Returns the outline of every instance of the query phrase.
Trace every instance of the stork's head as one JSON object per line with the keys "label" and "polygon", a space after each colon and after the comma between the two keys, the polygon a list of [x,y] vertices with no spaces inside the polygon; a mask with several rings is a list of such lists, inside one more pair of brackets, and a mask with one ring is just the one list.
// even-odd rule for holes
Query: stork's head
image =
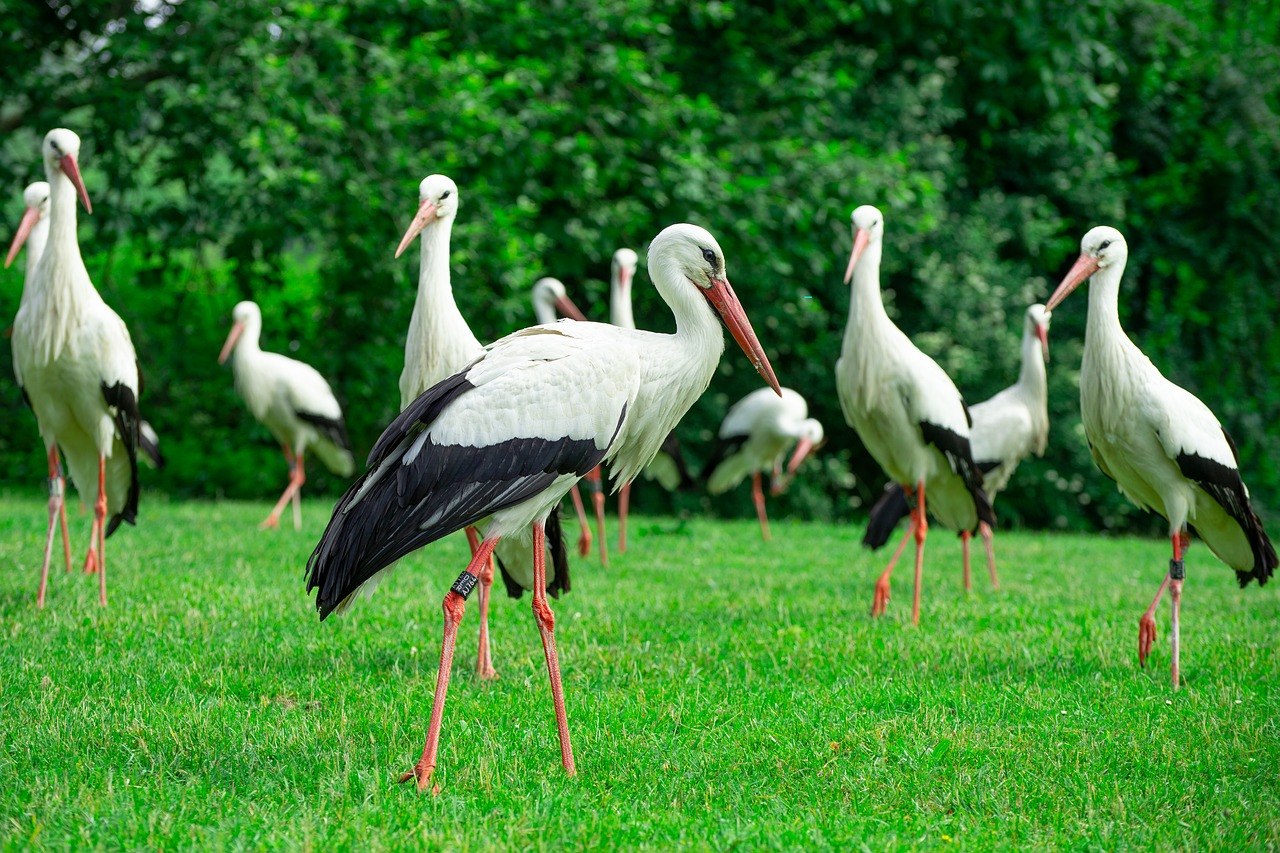
{"label": "stork's head", "polygon": [[780,386],[766,355],[727,277],[724,255],[715,238],[706,230],[695,225],[683,223],[666,227],[651,243],[649,253],[649,266],[652,278],[680,286],[686,283],[707,301],[720,316],[735,340],[767,383],[781,396]]}
{"label": "stork's head", "polygon": [[625,292],[629,290],[632,281],[638,264],[638,255],[634,250],[627,248],[619,248],[613,255],[611,268],[612,278],[619,290]]}
{"label": "stork's head", "polygon": [[879,243],[883,237],[884,219],[879,209],[871,205],[863,205],[854,209],[851,214],[851,220],[854,237],[854,244],[844,279],[846,284],[852,280],[854,270],[865,249],[872,243]]}
{"label": "stork's head", "polygon": [[36,224],[49,213],[50,184],[40,181],[30,184],[23,193],[25,211],[14,237],[4,264],[6,269],[10,266]]}
{"label": "stork's head", "polygon": [[433,174],[422,180],[419,188],[420,204],[417,213],[405,233],[396,251],[396,257],[400,256],[416,236],[425,228],[437,222],[452,219],[457,213],[459,201],[457,187],[453,180],[441,174]]}
{"label": "stork's head", "polygon": [[775,480],[772,484],[771,490],[774,495],[780,494],[788,488],[798,469],[805,459],[820,450],[826,441],[824,429],[819,421],[809,417],[801,423],[798,435],[798,442],[787,466],[785,476],[779,480]]}
{"label": "stork's head", "polygon": [[536,314],[540,316],[551,316],[558,312],[560,316],[582,321],[587,319],[567,295],[566,287],[559,279],[552,277],[544,277],[535,282],[532,294]]}
{"label": "stork's head", "polygon": [[1024,327],[1024,334],[1034,335],[1039,341],[1041,345],[1044,361],[1049,361],[1049,353],[1048,334],[1052,313],[1042,304],[1037,303],[1028,307]]}
{"label": "stork's head", "polygon": [[219,364],[225,363],[233,351],[247,328],[259,328],[261,323],[261,312],[259,307],[254,301],[242,301],[233,307],[232,316],[233,324],[218,358]]}
{"label": "stork's head", "polygon": [[47,173],[51,177],[57,170],[66,175],[75,187],[82,203],[88,213],[92,213],[91,204],[79,170],[78,159],[81,143],[80,138],[73,131],[63,128],[57,128],[47,133],[42,144],[42,151]]}
{"label": "stork's head", "polygon": [[1047,304],[1048,310],[1053,310],[1075,289],[1083,282],[1099,271],[1117,265],[1123,265],[1127,258],[1127,244],[1122,234],[1116,229],[1109,226],[1097,226],[1086,233],[1081,242],[1081,254],[1052,295]]}

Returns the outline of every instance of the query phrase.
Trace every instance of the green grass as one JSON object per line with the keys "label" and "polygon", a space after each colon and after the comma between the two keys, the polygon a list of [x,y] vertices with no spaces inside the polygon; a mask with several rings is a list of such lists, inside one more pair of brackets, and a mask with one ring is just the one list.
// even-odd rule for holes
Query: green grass
{"label": "green grass", "polygon": [[[1237,590],[1233,575],[1198,545],[1189,553],[1184,611],[1184,689],[1174,694],[1168,684],[1167,610],[1149,671],[1135,663],[1136,623],[1167,563],[1161,541],[1012,533],[997,540],[1004,587],[992,593],[979,562],[971,596],[960,590],[958,543],[948,534],[931,536],[921,626],[909,626],[910,572],[900,571],[887,619],[868,619],[872,583],[884,557],[859,548],[860,528],[775,522],[773,544],[762,546],[753,522],[634,520],[632,551],[601,571],[594,560],[575,564],[574,591],[554,606],[579,776],[567,779],[560,769],[547,681],[529,602],[496,597],[492,620],[498,683],[480,683],[471,676],[477,619],[474,596],[464,621],[442,739],[438,798],[393,781],[417,759],[430,707],[441,629],[439,600],[464,563],[465,539],[455,536],[406,560],[372,599],[321,625],[302,589],[302,566],[327,516],[327,502],[307,503],[304,533],[256,531],[266,505],[145,502],[140,525],[109,542],[111,608],[98,608],[94,579],[55,571],[45,611],[33,606],[42,537],[42,502],[0,498],[0,675],[2,679],[0,837],[5,847],[391,847],[419,843],[451,847],[871,847],[1273,848],[1280,845],[1280,672],[1276,588]],[[72,511],[75,551],[82,559],[88,519]]]}

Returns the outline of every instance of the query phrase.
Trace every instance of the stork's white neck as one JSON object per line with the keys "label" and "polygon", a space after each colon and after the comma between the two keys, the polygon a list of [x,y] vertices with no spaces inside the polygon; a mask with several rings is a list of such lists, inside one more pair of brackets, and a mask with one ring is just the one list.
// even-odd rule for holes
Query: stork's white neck
{"label": "stork's white neck", "polygon": [[23,293],[21,302],[25,303],[34,278],[36,268],[44,253],[49,235],[49,215],[47,214],[39,219],[32,228],[25,246],[27,254],[25,269]]}
{"label": "stork's white neck", "polygon": [[452,292],[449,253],[453,217],[436,221],[424,228],[420,236],[421,248],[419,281],[414,313],[414,323],[418,323],[420,310],[424,310],[436,316],[441,312],[450,312],[462,319]]}
{"label": "stork's white neck", "polygon": [[1042,345],[1033,325],[1025,328],[1021,346],[1021,367],[1018,385],[1036,399],[1047,398],[1047,376]]}
{"label": "stork's white neck", "polygon": [[40,359],[47,363],[59,358],[85,315],[102,302],[89,277],[81,256],[77,238],[77,192],[71,181],[56,164],[46,162],[46,173],[50,189],[50,207],[46,246],[32,272],[28,287],[24,287],[24,296],[32,305],[34,333]]}
{"label": "stork's white neck", "polygon": [[1086,352],[1093,349],[1130,342],[1120,323],[1118,312],[1118,291],[1125,268],[1127,259],[1121,259],[1095,273],[1089,283],[1089,305],[1087,318],[1085,344]]}
{"label": "stork's white neck", "polygon": [[550,295],[548,291],[540,289],[534,292],[533,302],[534,312],[536,321],[539,325],[553,323],[557,321],[555,306],[549,298]]}
{"label": "stork's white neck", "polygon": [[250,356],[261,352],[260,341],[262,322],[260,315],[252,315],[244,322],[244,331],[242,332],[235,348],[235,355],[239,358],[242,354]]}
{"label": "stork's white neck", "polygon": [[615,269],[612,274],[611,289],[610,316],[612,324],[620,327],[632,329],[636,328],[632,309],[631,288],[630,280],[624,288],[622,284],[621,273],[620,269]]}
{"label": "stork's white neck", "polygon": [[845,354],[850,354],[859,348],[859,339],[882,329],[895,328],[885,309],[880,288],[880,269],[883,247],[883,240],[874,240],[868,244],[855,268],[852,282],[848,318],[842,348]]}

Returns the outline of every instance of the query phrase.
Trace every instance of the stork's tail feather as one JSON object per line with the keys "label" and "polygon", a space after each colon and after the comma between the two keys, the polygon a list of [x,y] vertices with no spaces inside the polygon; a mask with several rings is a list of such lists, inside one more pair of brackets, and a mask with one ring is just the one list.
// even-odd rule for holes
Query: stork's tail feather
{"label": "stork's tail feather", "polygon": [[141,420],[136,395],[127,384],[121,382],[111,386],[101,383],[104,401],[115,410],[113,417],[116,429],[127,454],[130,480],[123,507],[109,519],[105,531],[105,537],[111,536],[123,521],[135,526],[140,496],[137,459],[139,443],[139,425]]}
{"label": "stork's tail feather", "polygon": [[149,422],[144,420],[139,422],[138,449],[156,470],[162,470],[167,462],[159,447],[158,436]]}
{"label": "stork's tail feather", "polygon": [[1255,561],[1251,571],[1237,571],[1237,579],[1241,588],[1247,586],[1251,580],[1256,580],[1260,586],[1265,584],[1271,577],[1280,562],[1273,544],[1265,531],[1259,518],[1250,506],[1246,508],[1252,522],[1246,529]]}
{"label": "stork's tail feather", "polygon": [[910,515],[911,507],[905,492],[897,483],[889,482],[870,512],[867,529],[862,540],[863,546],[876,551],[887,543],[900,520]]}

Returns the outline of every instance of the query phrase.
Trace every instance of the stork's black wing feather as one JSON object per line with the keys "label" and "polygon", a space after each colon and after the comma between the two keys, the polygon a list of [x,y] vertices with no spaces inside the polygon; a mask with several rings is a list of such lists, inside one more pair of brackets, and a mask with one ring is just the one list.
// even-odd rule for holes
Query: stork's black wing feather
{"label": "stork's black wing feather", "polygon": [[863,545],[873,550],[879,549],[888,541],[900,520],[910,515],[911,505],[908,496],[899,484],[890,482],[885,487],[881,496],[870,510],[867,529],[862,540]]}
{"label": "stork's black wing feather", "polygon": [[128,456],[131,478],[124,506],[118,509],[108,521],[105,535],[109,537],[119,526],[122,521],[135,525],[140,495],[137,459],[140,417],[137,399],[132,389],[122,382],[109,386],[104,381],[101,385],[104,401],[115,410],[113,418],[115,426],[120,435]]}
{"label": "stork's black wing feather", "polygon": [[1251,505],[1246,489],[1238,469],[1239,457],[1235,443],[1224,428],[1223,434],[1229,445],[1236,463],[1235,468],[1192,453],[1179,453],[1175,460],[1182,474],[1196,483],[1207,493],[1240,525],[1248,540],[1254,557],[1254,565],[1250,571],[1237,571],[1238,582],[1242,588],[1254,579],[1262,586],[1272,575],[1279,561],[1275,549]]}
{"label": "stork's black wing feather", "polygon": [[299,410],[295,410],[295,414],[300,420],[312,424],[320,434],[342,450],[351,451],[351,446],[344,420],[340,418],[333,418],[306,412]]}
{"label": "stork's black wing feather", "polygon": [[[919,425],[923,439],[944,454],[953,470],[962,478],[975,503],[978,519],[994,527],[996,523],[993,509],[983,487],[983,474],[973,460],[970,439],[950,429],[927,421],[921,421]],[[966,419],[971,419],[966,405],[965,409]]]}

